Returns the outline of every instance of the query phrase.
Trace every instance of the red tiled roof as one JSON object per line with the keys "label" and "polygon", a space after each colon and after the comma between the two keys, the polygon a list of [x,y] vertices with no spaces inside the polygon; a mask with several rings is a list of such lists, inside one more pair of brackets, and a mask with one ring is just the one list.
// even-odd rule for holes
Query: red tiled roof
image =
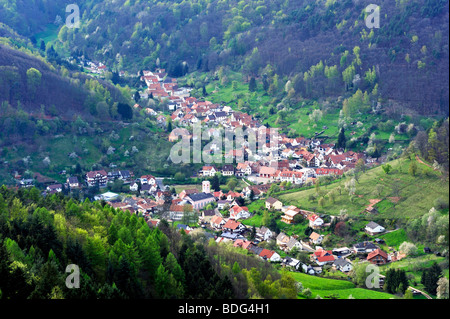
{"label": "red tiled roof", "polygon": [[369,260],[377,256],[378,255],[379,255],[386,259],[387,261],[388,257],[387,254],[383,251],[381,249],[377,249],[373,251],[368,254],[367,259],[368,260]]}
{"label": "red tiled roof", "polygon": [[270,259],[273,255],[274,253],[275,252],[267,249],[263,249],[259,255],[261,257],[267,257],[265,258]]}
{"label": "red tiled roof", "polygon": [[229,219],[225,225],[224,224],[223,228],[227,228],[233,230],[237,229],[241,223],[239,222],[234,221],[236,220],[230,219]]}

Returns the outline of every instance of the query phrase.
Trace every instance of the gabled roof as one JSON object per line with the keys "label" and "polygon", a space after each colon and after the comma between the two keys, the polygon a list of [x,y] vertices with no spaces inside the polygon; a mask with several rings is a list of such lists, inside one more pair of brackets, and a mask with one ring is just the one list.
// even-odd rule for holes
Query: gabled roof
{"label": "gabled roof", "polygon": [[315,240],[319,239],[322,235],[319,234],[315,232],[312,232],[309,237],[311,239],[315,241]]}
{"label": "gabled roof", "polygon": [[338,266],[342,267],[348,264],[351,264],[351,262],[344,258],[337,258],[334,263],[335,266]]}
{"label": "gabled roof", "polygon": [[383,257],[383,258],[387,260],[388,258],[387,254],[379,248],[369,253],[367,257],[367,260],[369,260],[379,255]]}
{"label": "gabled roof", "polygon": [[211,223],[214,224],[219,225],[223,222],[223,218],[219,216],[213,216],[211,219]]}
{"label": "gabled roof", "polygon": [[382,227],[380,225],[372,221],[370,222],[366,225],[366,228],[370,229],[374,229],[378,227]]}
{"label": "gabled roof", "polygon": [[365,241],[364,242],[358,243],[354,245],[354,248],[359,248],[372,249],[376,249],[377,247],[376,245],[371,242]]}
{"label": "gabled roof", "polygon": [[229,219],[225,225],[222,227],[225,228],[233,230],[237,229],[241,224],[241,223],[236,221],[232,219]]}
{"label": "gabled roof", "polygon": [[212,194],[208,193],[199,193],[195,194],[191,194],[187,196],[194,202],[201,201],[207,199],[214,199],[214,196]]}
{"label": "gabled roof", "polygon": [[263,249],[260,253],[259,255],[260,257],[269,259],[273,256],[275,252],[267,249]]}
{"label": "gabled roof", "polygon": [[280,201],[272,197],[270,197],[266,199],[266,203],[267,202],[272,205],[277,202]]}

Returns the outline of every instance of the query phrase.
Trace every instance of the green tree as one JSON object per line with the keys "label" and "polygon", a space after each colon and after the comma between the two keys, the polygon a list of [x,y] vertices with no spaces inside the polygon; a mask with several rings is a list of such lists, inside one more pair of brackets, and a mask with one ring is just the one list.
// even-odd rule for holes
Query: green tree
{"label": "green tree", "polygon": [[434,295],[436,295],[438,284],[439,279],[442,277],[442,271],[438,264],[435,261],[432,266],[429,268],[424,270],[421,277],[421,283],[425,286],[425,290],[430,293]]}
{"label": "green tree", "polygon": [[336,144],[336,148],[344,148],[345,150],[346,144],[345,129],[342,127],[338,136],[338,139]]}
{"label": "green tree", "polygon": [[27,77],[27,86],[30,94],[32,98],[34,97],[40,85],[41,85],[42,75],[40,71],[34,68],[29,68],[26,73]]}
{"label": "green tree", "polygon": [[382,167],[383,171],[387,174],[389,174],[390,170],[391,172],[392,166],[389,164],[386,164],[382,165]]}
{"label": "green tree", "polygon": [[408,171],[411,176],[416,176],[417,172],[418,169],[417,164],[415,160],[413,160],[410,165]]}
{"label": "green tree", "polygon": [[251,77],[249,84],[249,91],[251,92],[255,92],[257,87],[256,81],[254,77]]}
{"label": "green tree", "polygon": [[215,175],[211,178],[210,183],[211,181],[211,187],[215,192],[220,191],[220,181],[218,176],[216,175]]}

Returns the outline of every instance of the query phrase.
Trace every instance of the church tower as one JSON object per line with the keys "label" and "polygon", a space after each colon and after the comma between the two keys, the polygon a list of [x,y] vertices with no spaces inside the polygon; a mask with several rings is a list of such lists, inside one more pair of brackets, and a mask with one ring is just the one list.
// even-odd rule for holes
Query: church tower
{"label": "church tower", "polygon": [[211,191],[210,190],[210,182],[208,181],[203,181],[202,186],[202,192],[204,193],[208,193],[208,195]]}

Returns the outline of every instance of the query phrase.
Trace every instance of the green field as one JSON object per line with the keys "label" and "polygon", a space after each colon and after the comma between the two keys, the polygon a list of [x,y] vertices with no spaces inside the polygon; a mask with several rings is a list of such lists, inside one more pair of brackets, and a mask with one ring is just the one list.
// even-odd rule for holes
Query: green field
{"label": "green field", "polygon": [[339,299],[347,299],[351,294],[356,299],[387,299],[394,298],[394,296],[387,293],[361,288],[357,288],[352,282],[344,280],[328,279],[297,272],[293,272],[291,273],[295,280],[302,283],[305,288],[309,288],[312,293],[312,298],[314,298],[318,295],[323,298],[332,295],[337,295]]}
{"label": "green field", "polygon": [[[388,163],[393,167],[387,175],[381,166],[368,170],[359,177],[359,181],[355,183],[355,195],[350,196],[345,188],[345,183],[351,180],[351,177],[345,177],[341,181],[326,185],[321,185],[320,189],[325,199],[323,207],[318,206],[318,198],[311,200],[310,195],[318,196],[315,188],[281,195],[277,197],[286,205],[295,205],[303,209],[334,215],[339,215],[341,209],[346,209],[348,214],[352,216],[363,215],[365,209],[370,203],[370,199],[383,199],[375,206],[380,213],[374,216],[389,218],[416,218],[428,212],[438,198],[448,198],[449,190],[449,184],[441,179],[438,173],[423,164],[417,163],[420,172],[415,176],[411,176],[408,171],[411,160],[407,159],[397,159]],[[329,200],[327,194],[332,190],[336,195],[334,203]],[[395,204],[392,198],[397,196],[401,199]],[[342,190],[339,196],[339,186]],[[378,195],[376,188],[380,191]]]}
{"label": "green field", "polygon": [[384,240],[387,246],[394,247],[398,249],[400,245],[404,242],[409,240],[408,239],[406,233],[404,229],[399,229],[379,236],[378,237]]}

